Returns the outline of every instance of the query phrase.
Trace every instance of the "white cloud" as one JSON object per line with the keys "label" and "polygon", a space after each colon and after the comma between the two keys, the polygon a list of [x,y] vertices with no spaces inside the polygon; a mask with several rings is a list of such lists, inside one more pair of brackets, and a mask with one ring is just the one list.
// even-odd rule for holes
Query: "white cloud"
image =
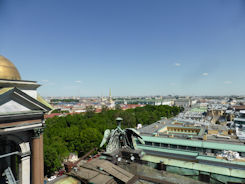
{"label": "white cloud", "polygon": [[173,64],[177,67],[182,66],[180,65],[182,64],[178,63]]}
{"label": "white cloud", "polygon": [[232,81],[224,81],[224,84],[232,84]]}
{"label": "white cloud", "polygon": [[173,83],[170,83],[170,86],[175,86],[177,84]]}
{"label": "white cloud", "polygon": [[208,76],[209,74],[205,72],[206,73],[202,73],[202,76]]}
{"label": "white cloud", "polygon": [[81,81],[79,80],[73,82],[77,83],[81,83]]}
{"label": "white cloud", "polygon": [[50,81],[46,80],[41,80],[41,82],[46,82],[46,83]]}

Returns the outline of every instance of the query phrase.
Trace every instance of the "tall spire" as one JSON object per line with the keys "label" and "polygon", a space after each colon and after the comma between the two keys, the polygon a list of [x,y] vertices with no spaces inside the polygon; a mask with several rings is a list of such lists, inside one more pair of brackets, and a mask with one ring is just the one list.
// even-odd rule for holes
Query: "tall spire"
{"label": "tall spire", "polygon": [[109,92],[109,102],[111,103],[112,102],[111,89],[110,87]]}

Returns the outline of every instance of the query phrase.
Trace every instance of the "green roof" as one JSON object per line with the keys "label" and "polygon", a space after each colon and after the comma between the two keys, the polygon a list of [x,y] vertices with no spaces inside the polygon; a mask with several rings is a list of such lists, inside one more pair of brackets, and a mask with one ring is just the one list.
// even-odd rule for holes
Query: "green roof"
{"label": "green roof", "polygon": [[211,161],[220,162],[232,164],[244,165],[245,167],[245,162],[232,160],[232,161],[227,160],[223,159],[219,159],[215,157],[207,156],[198,156],[197,159],[200,160]]}
{"label": "green roof", "polygon": [[245,152],[245,145],[230,144],[224,143],[226,142],[221,143],[215,142],[206,141],[202,141],[190,140],[173,138],[159,137],[141,136],[142,137],[144,141],[161,143],[178,145],[187,146],[197,147],[204,148],[214,149],[223,150],[230,150],[240,152]]}
{"label": "green roof", "polygon": [[1,95],[11,90],[12,89],[14,88],[12,87],[10,88],[4,88],[0,89],[0,95]]}
{"label": "green roof", "polygon": [[54,108],[46,101],[38,94],[37,96],[37,100],[41,103],[53,110]]}
{"label": "green roof", "polygon": [[206,112],[207,110],[207,108],[205,107],[202,107],[198,108],[193,108],[189,111],[194,112]]}
{"label": "green roof", "polygon": [[155,147],[148,146],[142,145],[137,145],[137,149],[138,148],[145,150],[154,151],[167,153],[178,154],[193,156],[198,156],[198,153],[197,152],[185,151],[178,150],[172,149],[159,148]]}

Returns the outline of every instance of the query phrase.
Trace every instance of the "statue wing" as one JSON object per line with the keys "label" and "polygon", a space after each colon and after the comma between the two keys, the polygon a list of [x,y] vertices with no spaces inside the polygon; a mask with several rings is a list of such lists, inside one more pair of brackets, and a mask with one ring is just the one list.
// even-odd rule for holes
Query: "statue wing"
{"label": "statue wing", "polygon": [[136,130],[132,128],[126,128],[125,130],[127,134],[134,135],[132,136],[143,138],[138,134],[140,133]]}
{"label": "statue wing", "polygon": [[108,141],[110,137],[110,133],[111,133],[109,129],[106,129],[104,133],[104,136],[100,145],[101,148],[106,142],[108,142]]}
{"label": "statue wing", "polygon": [[141,144],[145,144],[144,140],[143,139],[139,134],[139,132],[132,128],[126,128],[125,130],[127,134],[129,137],[133,136],[137,138],[140,142]]}

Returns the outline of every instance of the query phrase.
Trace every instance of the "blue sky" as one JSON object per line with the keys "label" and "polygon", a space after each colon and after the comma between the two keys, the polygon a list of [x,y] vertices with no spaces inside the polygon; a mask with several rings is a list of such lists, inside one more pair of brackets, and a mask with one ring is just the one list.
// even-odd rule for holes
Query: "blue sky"
{"label": "blue sky", "polygon": [[50,0],[0,0],[0,54],[6,57],[15,64],[24,80],[35,80],[42,84],[38,91],[45,96],[83,96],[108,95],[110,87],[113,95],[229,95],[234,94],[245,95],[245,87],[243,83],[245,76],[245,1],[241,0],[141,0]]}

